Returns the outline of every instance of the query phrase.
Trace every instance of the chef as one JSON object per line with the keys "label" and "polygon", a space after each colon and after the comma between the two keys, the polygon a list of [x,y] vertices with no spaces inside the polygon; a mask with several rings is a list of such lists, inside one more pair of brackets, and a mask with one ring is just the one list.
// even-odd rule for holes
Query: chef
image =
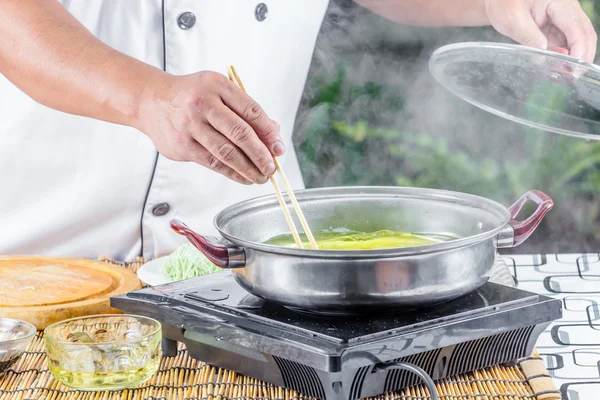
{"label": "chef", "polygon": [[[225,206],[255,196],[273,193],[266,178],[275,172],[271,154],[278,155],[283,169],[296,190],[304,185],[290,137],[319,29],[329,4],[327,0],[83,0],[1,0],[0,9],[0,254],[15,254],[84,257],[110,256],[126,261],[138,256],[150,258],[170,252],[184,240],[169,230],[168,221],[176,216],[201,233],[213,233],[212,218]],[[557,46],[566,48],[572,56],[592,62],[596,49],[596,33],[577,0],[356,0],[360,5],[400,23],[427,26],[491,26],[519,43],[535,47]],[[245,95],[223,75],[229,64],[235,65],[249,94]]]}

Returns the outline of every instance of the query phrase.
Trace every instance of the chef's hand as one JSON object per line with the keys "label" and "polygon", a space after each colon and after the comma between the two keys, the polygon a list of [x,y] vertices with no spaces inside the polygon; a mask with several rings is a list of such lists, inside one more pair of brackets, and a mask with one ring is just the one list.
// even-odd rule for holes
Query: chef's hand
{"label": "chef's hand", "polygon": [[486,11],[491,25],[501,33],[526,46],[546,49],[555,47],[568,49],[569,55],[593,63],[596,54],[597,36],[590,20],[584,12],[577,0],[485,0]]}
{"label": "chef's hand", "polygon": [[186,161],[198,163],[233,180],[244,184],[265,183],[275,171],[273,155],[279,156],[283,154],[284,148],[279,132],[279,125],[270,119],[262,108],[249,96],[222,74],[208,71],[183,76],[162,75],[142,97],[139,118],[140,124],[139,129],[150,137],[158,151],[167,158],[177,161]]}

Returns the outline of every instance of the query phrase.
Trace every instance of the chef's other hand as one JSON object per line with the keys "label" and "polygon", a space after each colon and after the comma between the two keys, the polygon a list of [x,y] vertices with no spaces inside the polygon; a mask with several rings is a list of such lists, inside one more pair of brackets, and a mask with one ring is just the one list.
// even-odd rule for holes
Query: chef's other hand
{"label": "chef's other hand", "polygon": [[157,82],[150,83],[151,87],[143,94],[139,109],[139,129],[150,137],[158,151],[165,157],[175,161],[185,161],[198,163],[233,180],[244,184],[265,183],[276,170],[272,155],[279,156],[284,153],[284,146],[279,134],[279,125],[268,117],[264,110],[247,94],[223,75],[216,72],[205,71],[185,76],[162,75]]}
{"label": "chef's other hand", "polygon": [[501,33],[524,45],[543,49],[552,48],[566,48],[571,56],[580,59],[590,62],[594,61],[597,43],[597,35],[590,20],[584,12],[577,0],[485,0],[488,17],[492,26]]}

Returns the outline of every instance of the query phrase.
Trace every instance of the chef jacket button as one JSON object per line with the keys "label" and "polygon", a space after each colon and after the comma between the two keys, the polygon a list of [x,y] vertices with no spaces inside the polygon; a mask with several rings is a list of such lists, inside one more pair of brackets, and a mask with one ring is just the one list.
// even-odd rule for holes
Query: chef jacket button
{"label": "chef jacket button", "polygon": [[266,4],[264,3],[260,3],[256,6],[255,11],[255,16],[258,21],[263,21],[266,19],[268,12],[268,8]]}
{"label": "chef jacket button", "polygon": [[183,12],[178,18],[178,25],[182,30],[186,30],[190,29],[194,26],[196,22],[196,18],[194,14],[191,12]]}
{"label": "chef jacket button", "polygon": [[163,216],[169,212],[170,208],[169,204],[167,203],[161,203],[159,204],[154,206],[152,210],[152,212],[154,216]]}

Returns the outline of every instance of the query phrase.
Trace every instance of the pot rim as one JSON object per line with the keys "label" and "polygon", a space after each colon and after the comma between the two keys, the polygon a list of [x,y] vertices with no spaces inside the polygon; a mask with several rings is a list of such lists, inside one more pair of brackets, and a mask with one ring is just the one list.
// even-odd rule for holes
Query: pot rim
{"label": "pot rim", "polygon": [[242,201],[229,206],[217,213],[213,220],[213,224],[221,236],[233,244],[244,249],[283,255],[313,258],[339,258],[344,259],[371,258],[383,258],[430,254],[457,249],[479,243],[497,236],[509,223],[511,216],[508,208],[493,200],[480,196],[461,192],[445,190],[413,187],[387,186],[342,186],[340,187],[314,188],[295,191],[294,193],[299,203],[312,199],[316,196],[321,199],[328,198],[355,197],[362,195],[389,197],[425,198],[443,201],[452,201],[475,207],[486,212],[494,211],[503,216],[501,224],[491,229],[478,234],[440,243],[399,248],[362,250],[318,250],[281,247],[262,243],[249,241],[229,234],[222,229],[223,219],[231,219],[230,215],[234,215],[243,212],[249,208],[261,208],[272,204],[280,207],[275,194],[266,195]]}

